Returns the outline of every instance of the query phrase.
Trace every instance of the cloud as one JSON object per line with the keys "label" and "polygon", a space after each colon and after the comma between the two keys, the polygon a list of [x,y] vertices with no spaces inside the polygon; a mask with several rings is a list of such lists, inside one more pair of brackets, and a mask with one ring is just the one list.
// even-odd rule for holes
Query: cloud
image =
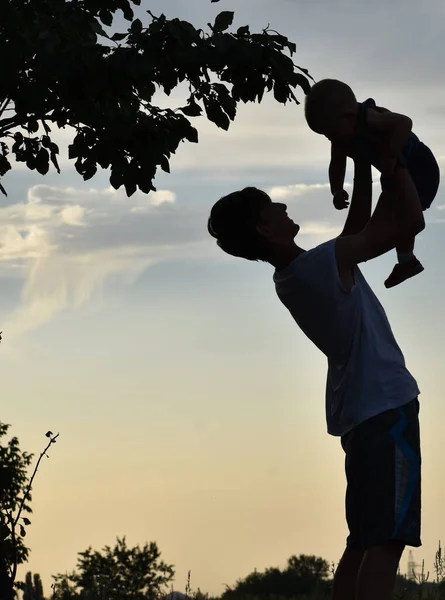
{"label": "cloud", "polygon": [[281,200],[303,196],[309,192],[315,190],[329,190],[330,186],[326,183],[327,184],[296,184],[285,186],[281,186],[274,187],[269,190],[269,194],[272,199],[276,201]]}
{"label": "cloud", "polygon": [[[80,189],[37,184],[29,189],[25,202],[0,207],[0,273],[21,275],[24,280],[20,306],[7,318],[3,328],[9,339],[17,337],[46,322],[61,311],[79,306],[101,292],[108,279],[117,277],[123,285],[130,285],[150,266],[165,260],[186,260],[194,257],[233,260],[219,251],[207,232],[206,223],[210,206],[203,204],[178,204],[175,192],[165,189],[148,195],[137,192],[129,199],[124,192],[109,187],[101,189]],[[332,208],[327,184],[277,186],[269,190],[274,198],[286,198],[290,208],[297,213],[305,239],[319,241],[320,236],[333,236],[341,227],[342,217]]]}
{"label": "cloud", "polygon": [[163,260],[195,255],[197,246],[207,240],[204,214],[193,207],[177,207],[175,194],[167,189],[147,195],[138,192],[128,199],[122,191],[116,191],[112,188],[81,190],[70,187],[62,188],[44,185],[37,185],[29,189],[26,202],[10,205],[0,209],[0,268],[2,273],[19,272],[25,280],[21,304],[7,319],[3,326],[10,340],[48,321],[57,313],[68,308],[79,306],[101,290],[105,282],[112,276],[118,276],[126,284],[131,283],[149,266]]}
{"label": "cloud", "polygon": [[127,283],[131,283],[151,264],[156,261],[147,256],[143,257],[134,252],[125,252],[113,253],[104,251],[89,255],[67,257],[54,255],[48,258],[37,260],[30,265],[22,295],[22,304],[9,317],[4,326],[9,340],[16,338],[26,332],[43,324],[65,309],[78,307],[100,291],[104,283],[110,276],[118,274]]}
{"label": "cloud", "polygon": [[315,237],[324,236],[333,237],[339,234],[340,230],[339,226],[332,225],[327,222],[319,221],[306,221],[302,230],[302,235],[311,236],[317,236]]}
{"label": "cloud", "polygon": [[[20,305],[3,322],[3,329],[9,340],[45,323],[61,311],[80,306],[102,291],[110,279],[117,280],[123,285],[130,285],[150,266],[169,260],[209,259],[216,262],[237,260],[221,252],[207,233],[207,221],[210,205],[204,202],[178,202],[175,192],[164,189],[148,195],[138,192],[128,199],[123,192],[109,187],[101,189],[82,189],[44,185],[36,185],[29,189],[25,202],[0,207],[0,275],[22,277],[24,281]],[[328,183],[300,183],[265,188],[273,200],[286,201],[290,216],[301,226],[300,237],[305,248],[336,236],[341,231],[347,212],[334,210]],[[376,191],[380,184],[375,181]],[[345,187],[352,187],[347,181]]]}
{"label": "cloud", "polygon": [[150,195],[151,200],[149,204],[144,204],[132,207],[131,212],[148,212],[151,205],[152,206],[159,206],[165,203],[173,204],[175,202],[176,198],[175,194],[168,190],[158,190]]}
{"label": "cloud", "polygon": [[2,244],[0,260],[9,260],[11,254],[19,244],[20,237],[22,247],[32,247],[36,257],[41,258],[56,250],[58,254],[75,253],[86,253],[103,247],[140,246],[163,246],[176,239],[180,229],[184,229],[179,224],[170,234],[164,225],[171,215],[178,212],[175,202],[176,198],[173,192],[166,190],[159,190],[148,195],[138,192],[130,198],[126,197],[123,190],[117,191],[112,188],[82,190],[71,187],[64,188],[45,185],[38,185],[29,189],[26,202],[11,205],[0,210],[1,221],[6,224],[0,228],[0,240]]}

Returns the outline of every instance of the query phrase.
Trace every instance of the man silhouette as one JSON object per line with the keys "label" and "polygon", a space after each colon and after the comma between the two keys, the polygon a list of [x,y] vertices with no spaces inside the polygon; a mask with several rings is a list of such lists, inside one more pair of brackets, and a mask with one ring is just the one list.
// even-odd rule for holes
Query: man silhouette
{"label": "man silhouette", "polygon": [[340,236],[307,251],[294,243],[300,227],[287,215],[287,205],[272,201],[266,193],[253,187],[224,196],[212,208],[207,228],[224,252],[254,261],[266,261],[275,268],[273,278],[278,296],[303,332],[327,357],[326,413],[328,433],[340,437],[345,454],[345,467],[347,479],[346,514],[349,530],[346,547],[334,577],[333,600],[390,600],[400,559],[405,545],[420,546],[420,451],[418,386],[408,370],[383,308],[357,266],[394,248],[406,236],[419,234],[425,225],[418,195],[409,174],[401,165],[397,165],[393,175],[382,180],[382,193],[371,217],[372,195],[371,165],[356,159],[354,188],[347,220]]}

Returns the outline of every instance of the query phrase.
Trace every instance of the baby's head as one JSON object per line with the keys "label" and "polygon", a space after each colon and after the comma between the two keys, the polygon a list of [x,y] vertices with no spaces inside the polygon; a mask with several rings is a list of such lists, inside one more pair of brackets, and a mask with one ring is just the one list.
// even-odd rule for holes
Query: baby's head
{"label": "baby's head", "polygon": [[351,88],[346,84],[337,80],[331,79],[324,79],[314,84],[306,97],[305,104],[305,114],[306,120],[310,128],[315,132],[324,135],[332,141],[346,141],[352,137],[356,130],[356,124],[358,109],[356,98]]}

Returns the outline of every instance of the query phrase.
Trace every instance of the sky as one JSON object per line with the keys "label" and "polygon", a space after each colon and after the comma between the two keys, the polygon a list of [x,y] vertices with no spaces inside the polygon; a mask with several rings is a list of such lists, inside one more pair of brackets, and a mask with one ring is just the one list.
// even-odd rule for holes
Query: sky
{"label": "sky", "polygon": [[[339,234],[346,214],[334,211],[327,183],[329,144],[306,127],[302,106],[279,104],[267,97],[260,105],[243,105],[227,133],[201,118],[193,120],[200,133],[199,145],[182,144],[171,162],[171,174],[157,177],[157,194],[135,193],[131,198],[111,188],[105,171],[85,184],[66,157],[70,131],[59,132],[62,173],[42,176],[18,166],[2,180],[9,196],[0,198],[0,320],[3,333],[0,368],[3,396],[1,420],[10,424],[23,449],[38,454],[46,443],[45,431],[61,434],[41,466],[33,488],[33,514],[26,540],[31,549],[30,562],[19,572],[40,572],[48,595],[51,574],[72,572],[80,552],[91,546],[96,551],[125,535],[129,546],[156,540],[165,562],[176,566],[175,589],[184,591],[189,570],[192,588],[217,595],[256,568],[284,567],[291,554],[313,554],[338,563],[347,533],[344,511],[345,480],[340,439],[327,435],[324,411],[326,358],[304,337],[276,296],[272,280],[273,268],[223,255],[205,229],[210,208],[221,195],[252,184],[287,202],[290,217],[302,226],[297,241],[306,250]],[[235,28],[247,24],[257,31],[270,24],[297,44],[296,63],[308,69],[316,80],[332,76],[350,83],[359,99],[373,97],[381,106],[409,115],[420,138],[432,148],[443,170],[445,166],[445,6],[441,1],[281,0],[198,1],[144,0],[138,14],[146,20],[146,10],[183,18],[202,28],[222,10],[235,10]],[[363,266],[363,272],[385,308],[407,363],[420,387],[423,470],[423,546],[412,553],[430,571],[439,540],[445,540],[443,442],[444,402],[442,388],[445,331],[443,262],[445,223],[445,188],[442,184],[432,208],[425,214],[427,226],[417,240],[417,254],[425,267],[424,273],[389,291],[382,286],[396,258],[392,252]],[[172,108],[182,105],[184,98],[179,91],[168,99]],[[400,567],[406,572],[408,551]],[[378,194],[378,177],[375,172],[375,198]],[[353,182],[349,165],[346,184]]]}

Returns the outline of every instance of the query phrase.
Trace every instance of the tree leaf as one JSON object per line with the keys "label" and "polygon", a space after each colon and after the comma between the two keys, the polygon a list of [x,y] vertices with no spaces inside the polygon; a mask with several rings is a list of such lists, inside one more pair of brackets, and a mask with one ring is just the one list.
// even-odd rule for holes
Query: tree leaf
{"label": "tree leaf", "polygon": [[245,36],[250,34],[250,30],[249,26],[245,26],[238,28],[237,33],[238,36]]}
{"label": "tree leaf", "polygon": [[71,159],[77,158],[79,155],[79,146],[76,144],[70,144],[68,147],[68,158]]}
{"label": "tree leaf", "polygon": [[311,88],[310,84],[307,78],[303,75],[299,73],[294,73],[291,82],[294,87],[299,86],[302,88],[305,94],[308,94]]}
{"label": "tree leaf", "polygon": [[[131,21],[134,17],[134,13],[131,7],[128,2],[123,5],[121,7],[124,17],[127,21]],[[133,1],[136,5],[140,5],[140,0],[137,2],[133,0]]]}
{"label": "tree leaf", "polygon": [[37,119],[33,118],[30,118],[27,124],[27,128],[29,132],[29,133],[33,133],[37,132],[39,127]]}
{"label": "tree leaf", "polygon": [[143,26],[141,21],[139,20],[141,19],[135,19],[132,23],[130,30],[132,34],[140,34],[142,31]]}
{"label": "tree leaf", "polygon": [[58,164],[57,155],[54,151],[51,151],[50,157],[53,165],[56,169],[59,175],[61,173],[60,168]]}
{"label": "tree leaf", "polygon": [[287,101],[289,96],[289,92],[287,86],[282,83],[278,81],[276,81],[274,85],[274,98],[279,102],[285,104]]}
{"label": "tree leaf", "polygon": [[124,179],[122,174],[119,169],[115,168],[113,168],[110,177],[110,183],[114,189],[119,189],[123,183]]}
{"label": "tree leaf", "polygon": [[289,49],[291,56],[296,52],[296,44],[292,42],[288,41],[287,44],[287,46]]}
{"label": "tree leaf", "polygon": [[31,522],[28,518],[24,517],[22,517],[22,519],[25,525],[30,525],[31,523]]}
{"label": "tree leaf", "polygon": [[113,21],[113,16],[111,11],[106,9],[101,9],[99,13],[99,17],[103,24],[107,26],[111,26]]}
{"label": "tree leaf", "polygon": [[234,11],[224,11],[217,15],[213,28],[214,32],[219,33],[224,31],[228,29],[233,21],[234,15]]}
{"label": "tree leaf", "polygon": [[48,150],[42,147],[38,152],[36,156],[35,165],[36,170],[42,175],[46,175],[49,170],[49,155]]}
{"label": "tree leaf", "polygon": [[94,161],[95,160],[90,159],[90,160],[87,159],[83,164],[82,174],[83,176],[84,181],[86,181],[90,179],[95,175],[97,171],[97,167]]}
{"label": "tree leaf", "polygon": [[169,162],[167,157],[163,155],[160,160],[160,165],[163,171],[170,173],[170,169]]}
{"label": "tree leaf", "polygon": [[139,97],[143,100],[148,101],[146,102],[151,102],[152,98],[156,91],[156,89],[155,85],[151,82],[147,82],[144,86],[140,87],[138,91],[139,91]]}
{"label": "tree leaf", "polygon": [[137,189],[137,186],[135,182],[133,181],[125,181],[124,184],[127,196],[129,197],[135,193]]}
{"label": "tree leaf", "polygon": [[96,20],[92,23],[91,27],[92,31],[96,34],[104,37],[109,39],[109,37],[108,35],[97,20]]}
{"label": "tree leaf", "polygon": [[197,129],[191,126],[188,130],[186,134],[186,139],[191,142],[194,143],[198,143],[198,133]]}
{"label": "tree leaf", "polygon": [[4,155],[0,154],[0,176],[2,176],[6,174],[10,169],[11,171],[11,165],[7,158]]}
{"label": "tree leaf", "polygon": [[124,39],[128,36],[128,33],[116,33],[112,35],[110,39],[114,41],[120,41]]}
{"label": "tree leaf", "polygon": [[192,101],[187,106],[178,108],[187,116],[193,117],[197,116],[200,116],[202,113],[202,108],[196,102]]}
{"label": "tree leaf", "polygon": [[228,130],[230,124],[230,120],[217,101],[204,99],[205,108],[208,119],[213,122],[219,127],[225,130]]}

